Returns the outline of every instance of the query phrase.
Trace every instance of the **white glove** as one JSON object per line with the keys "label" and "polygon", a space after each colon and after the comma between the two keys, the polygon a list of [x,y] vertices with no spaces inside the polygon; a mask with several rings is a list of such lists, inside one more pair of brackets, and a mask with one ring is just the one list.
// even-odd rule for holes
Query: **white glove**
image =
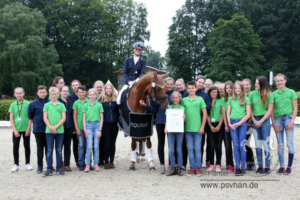
{"label": "white glove", "polygon": [[130,87],[134,82],[135,81],[129,81],[128,85],[129,83]]}
{"label": "white glove", "polygon": [[138,78],[135,80],[136,84],[139,80],[139,78]]}

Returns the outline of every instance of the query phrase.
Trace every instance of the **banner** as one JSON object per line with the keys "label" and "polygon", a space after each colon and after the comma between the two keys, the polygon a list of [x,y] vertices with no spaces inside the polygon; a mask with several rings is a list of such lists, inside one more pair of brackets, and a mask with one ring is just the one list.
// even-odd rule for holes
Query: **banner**
{"label": "banner", "polygon": [[136,139],[148,138],[152,136],[153,132],[153,115],[150,113],[129,113],[129,136]]}

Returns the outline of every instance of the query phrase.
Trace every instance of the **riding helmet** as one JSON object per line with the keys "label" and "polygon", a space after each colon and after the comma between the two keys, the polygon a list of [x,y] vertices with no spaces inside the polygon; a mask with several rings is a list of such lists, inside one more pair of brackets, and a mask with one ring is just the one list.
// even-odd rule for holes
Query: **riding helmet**
{"label": "riding helmet", "polygon": [[143,50],[143,43],[141,42],[136,42],[133,46],[134,49],[138,49]]}

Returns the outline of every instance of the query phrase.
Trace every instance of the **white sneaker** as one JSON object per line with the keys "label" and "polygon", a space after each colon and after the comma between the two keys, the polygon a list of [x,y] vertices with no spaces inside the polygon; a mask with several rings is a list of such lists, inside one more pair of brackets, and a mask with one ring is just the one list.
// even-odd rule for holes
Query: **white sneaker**
{"label": "white sneaker", "polygon": [[26,164],[26,168],[28,171],[33,170],[32,166],[30,164]]}
{"label": "white sneaker", "polygon": [[15,172],[19,170],[19,166],[15,164],[11,170],[11,172]]}

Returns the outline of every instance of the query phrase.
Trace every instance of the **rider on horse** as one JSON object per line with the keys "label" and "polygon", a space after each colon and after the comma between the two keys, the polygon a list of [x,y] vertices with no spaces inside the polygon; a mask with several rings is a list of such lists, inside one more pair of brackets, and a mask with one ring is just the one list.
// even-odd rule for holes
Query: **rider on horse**
{"label": "rider on horse", "polygon": [[133,45],[134,56],[132,57],[127,58],[125,61],[123,73],[123,75],[125,79],[125,83],[118,96],[117,103],[119,106],[121,103],[121,96],[122,92],[128,88],[129,85],[130,87],[133,83],[138,82],[139,78],[143,76],[146,72],[146,60],[142,59],[141,55],[143,48],[143,44],[140,42],[138,42]]}

